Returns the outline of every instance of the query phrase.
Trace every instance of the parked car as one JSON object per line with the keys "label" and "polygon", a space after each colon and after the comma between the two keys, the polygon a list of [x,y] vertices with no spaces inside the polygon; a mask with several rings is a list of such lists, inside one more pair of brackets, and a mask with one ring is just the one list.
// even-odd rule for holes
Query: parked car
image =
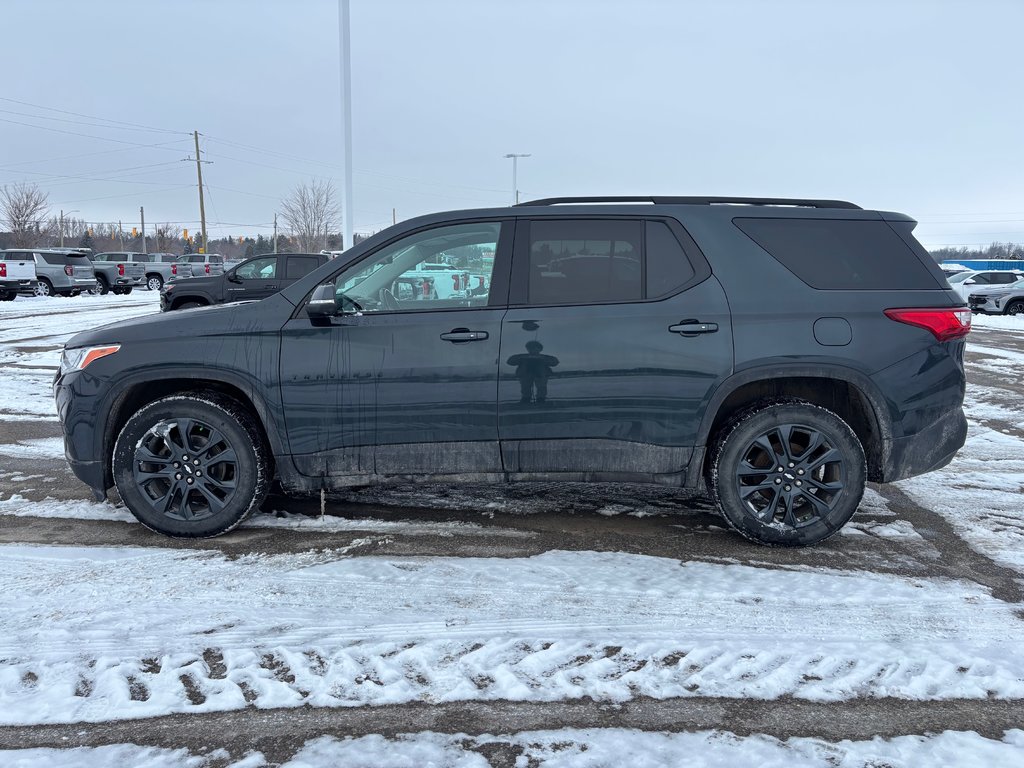
{"label": "parked car", "polygon": [[96,277],[92,263],[86,254],[77,249],[7,249],[5,258],[9,260],[34,260],[37,279],[32,289],[37,295],[48,296],[74,296],[96,288]]}
{"label": "parked car", "polygon": [[36,279],[35,260],[16,252],[10,257],[6,251],[0,251],[0,301],[13,301],[20,292],[27,292],[33,290]]}
{"label": "parked car", "polygon": [[180,265],[188,265],[191,271],[191,276],[196,277],[207,275],[216,275],[221,274],[225,271],[224,264],[224,257],[218,254],[186,254],[177,258],[176,263]]}
{"label": "parked car", "polygon": [[975,288],[968,296],[968,305],[972,311],[990,314],[1024,315],[1024,278],[1008,285],[995,285]]}
{"label": "parked car", "polygon": [[[263,301],[138,318],[76,335],[67,343],[53,387],[71,469],[102,499],[113,485],[134,515],[150,528],[172,536],[203,537],[230,531],[261,505],[273,481],[299,495],[383,482],[552,481],[641,482],[708,491],[728,524],[744,536],[767,545],[803,547],[839,532],[859,506],[867,480],[886,483],[941,468],[966,440],[964,350],[972,316],[914,236],[912,218],[829,200],[656,197],[549,199],[512,207],[436,214],[409,220],[378,233]],[[486,293],[445,299],[398,298],[394,282],[423,263],[447,261],[467,246],[495,255]]]}
{"label": "parked car", "polygon": [[191,265],[177,262],[178,256],[170,253],[132,253],[128,255],[130,261],[144,265],[145,274],[144,283],[149,290],[158,291],[170,279],[191,277],[192,273]]}
{"label": "parked car", "polygon": [[265,298],[298,280],[326,262],[330,258],[319,254],[289,254],[281,253],[254,257],[219,275],[202,276],[166,282],[161,291],[160,304],[163,311],[194,308],[207,305]]}
{"label": "parked car", "polygon": [[979,288],[993,286],[1008,285],[1017,281],[1024,277],[1024,271],[1014,270],[992,270],[963,273],[959,273],[948,278],[949,283],[961,298],[966,301],[969,294]]}
{"label": "parked car", "polygon": [[133,288],[144,284],[146,269],[144,265],[132,260],[133,256],[143,254],[135,254],[128,252],[106,252],[93,255],[91,258],[96,274],[98,292],[102,295],[112,292],[116,294],[128,294],[132,292]]}

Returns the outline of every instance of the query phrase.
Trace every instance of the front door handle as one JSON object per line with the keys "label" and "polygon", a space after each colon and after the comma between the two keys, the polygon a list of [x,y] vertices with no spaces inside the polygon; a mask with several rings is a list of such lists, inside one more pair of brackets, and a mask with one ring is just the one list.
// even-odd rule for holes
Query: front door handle
{"label": "front door handle", "polygon": [[484,340],[488,339],[489,335],[487,331],[472,331],[462,328],[458,328],[446,333],[441,333],[440,339],[454,343],[460,343]]}
{"label": "front door handle", "polygon": [[264,288],[266,289],[275,290],[279,287],[275,284],[265,284]]}
{"label": "front door handle", "polygon": [[708,333],[713,333],[718,331],[718,323],[713,323],[701,322],[694,319],[687,319],[678,324],[670,326],[668,330],[674,333],[678,333],[687,336]]}

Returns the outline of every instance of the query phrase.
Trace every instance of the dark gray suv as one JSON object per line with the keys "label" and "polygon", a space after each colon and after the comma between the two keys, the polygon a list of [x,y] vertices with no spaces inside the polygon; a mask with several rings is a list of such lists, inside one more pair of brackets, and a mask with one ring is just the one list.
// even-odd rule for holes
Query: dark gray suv
{"label": "dark gray suv", "polygon": [[[965,441],[963,354],[972,316],[912,234],[916,222],[902,214],[872,211],[838,200],[654,197],[549,199],[509,208],[448,212],[410,220],[371,237],[280,292],[259,302],[146,317],[77,335],[68,342],[54,387],[70,465],[101,499],[112,485],[143,524],[172,536],[211,536],[230,530],[261,504],[273,479],[289,492],[305,494],[394,480],[637,482],[707,490],[732,528],[757,542],[784,546],[811,545],[836,533],[858,508],[866,480],[889,482],[945,466]],[[403,290],[425,264],[444,264],[469,277],[444,294]]]}

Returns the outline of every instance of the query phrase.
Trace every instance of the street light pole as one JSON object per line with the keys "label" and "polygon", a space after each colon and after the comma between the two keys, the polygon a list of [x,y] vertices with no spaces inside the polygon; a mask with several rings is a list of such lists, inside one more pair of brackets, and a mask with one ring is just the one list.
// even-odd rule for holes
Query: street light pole
{"label": "street light pole", "polygon": [[504,154],[505,159],[512,158],[512,204],[515,205],[519,203],[519,196],[517,182],[517,162],[519,158],[531,157],[531,154],[515,153]]}
{"label": "street light pole", "polygon": [[339,0],[339,40],[340,78],[343,118],[344,146],[344,170],[345,168],[343,210],[343,241],[341,246],[343,250],[351,248],[353,244],[353,217],[352,118],[351,91],[351,61],[349,0]]}

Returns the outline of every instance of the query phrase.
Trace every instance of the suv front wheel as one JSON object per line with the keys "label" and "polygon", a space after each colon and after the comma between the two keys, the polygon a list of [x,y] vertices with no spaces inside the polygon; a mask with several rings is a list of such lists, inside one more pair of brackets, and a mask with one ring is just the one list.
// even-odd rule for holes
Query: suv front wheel
{"label": "suv front wheel", "polygon": [[850,426],[835,413],[806,401],[787,399],[758,404],[737,414],[720,432],[711,454],[709,485],[713,499],[731,527],[745,537],[769,546],[810,546],[834,535],[854,514],[864,493],[867,466],[862,445]]}
{"label": "suv front wheel", "polygon": [[128,420],[117,438],[113,453],[113,478],[121,497],[132,513],[147,527],[170,536],[195,538],[216,536],[232,529],[245,520],[265,499],[271,480],[270,460],[261,433],[252,414],[234,400],[213,392],[169,396],[144,406]]}

